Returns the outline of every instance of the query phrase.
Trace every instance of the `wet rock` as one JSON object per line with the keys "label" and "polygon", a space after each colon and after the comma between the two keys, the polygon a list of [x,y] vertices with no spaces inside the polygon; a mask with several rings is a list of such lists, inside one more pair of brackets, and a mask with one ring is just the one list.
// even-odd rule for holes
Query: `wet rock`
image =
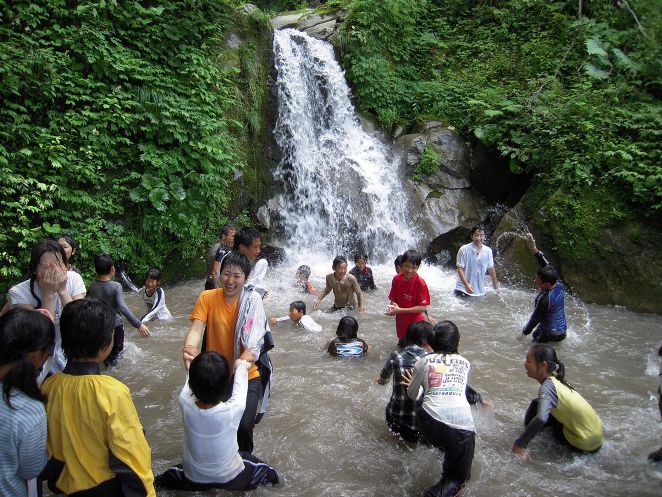
{"label": "wet rock", "polygon": [[280,265],[285,261],[286,257],[286,253],[284,249],[280,247],[270,245],[266,245],[261,248],[259,259],[266,259],[270,267],[276,267]]}

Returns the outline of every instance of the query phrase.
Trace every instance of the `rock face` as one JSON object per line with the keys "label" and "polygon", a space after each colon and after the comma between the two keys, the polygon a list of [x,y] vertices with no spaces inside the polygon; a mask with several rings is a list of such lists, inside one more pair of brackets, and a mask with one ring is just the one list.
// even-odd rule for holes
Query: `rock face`
{"label": "rock face", "polygon": [[303,12],[292,14],[287,14],[273,18],[271,22],[273,29],[294,28],[307,33],[312,37],[325,40],[329,40],[335,35],[338,25],[344,20],[346,13],[342,11],[324,14],[317,14],[314,10],[310,9]]}

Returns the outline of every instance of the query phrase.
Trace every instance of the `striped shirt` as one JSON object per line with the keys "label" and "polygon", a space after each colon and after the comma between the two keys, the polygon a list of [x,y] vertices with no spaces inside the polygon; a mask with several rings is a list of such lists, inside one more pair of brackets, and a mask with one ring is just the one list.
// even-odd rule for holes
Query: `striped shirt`
{"label": "striped shirt", "polygon": [[[46,435],[47,428],[45,407],[41,402],[30,398],[18,389],[12,389],[10,408],[3,396],[0,400],[0,496],[27,497],[28,493],[26,481],[37,477],[47,462]],[[0,382],[0,392],[4,386]]]}

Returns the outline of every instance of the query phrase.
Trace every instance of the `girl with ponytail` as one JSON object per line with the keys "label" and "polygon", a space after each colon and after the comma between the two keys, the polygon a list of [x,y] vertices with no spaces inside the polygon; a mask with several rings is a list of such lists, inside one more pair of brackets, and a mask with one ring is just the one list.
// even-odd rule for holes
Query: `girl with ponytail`
{"label": "girl with ponytail", "polygon": [[36,382],[45,361],[53,351],[55,336],[54,324],[45,311],[32,311],[15,307],[0,318],[0,427],[0,495],[27,497],[28,493],[27,481],[37,477],[47,462],[46,438],[47,426],[44,404],[45,398]]}
{"label": "girl with ponytail", "polygon": [[526,462],[530,457],[527,447],[532,438],[544,427],[551,427],[554,437],[575,450],[582,452],[596,452],[601,447],[603,440],[603,433],[601,420],[590,404],[565,381],[565,366],[558,360],[555,349],[545,344],[534,344],[527,353],[524,365],[528,376],[540,382],[538,397],[532,401],[525,415],[525,430],[515,442],[511,451]]}

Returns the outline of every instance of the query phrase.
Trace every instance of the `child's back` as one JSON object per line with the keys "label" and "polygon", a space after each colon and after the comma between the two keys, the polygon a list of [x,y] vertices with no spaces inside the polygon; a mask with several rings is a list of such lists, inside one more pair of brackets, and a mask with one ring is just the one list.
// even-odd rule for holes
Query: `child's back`
{"label": "child's back", "polygon": [[121,315],[124,315],[134,328],[140,328],[141,321],[127,308],[123,296],[123,291],[122,286],[119,282],[113,281],[104,281],[96,279],[89,285],[88,297],[98,299],[106,303],[115,313],[115,326],[122,324]]}

